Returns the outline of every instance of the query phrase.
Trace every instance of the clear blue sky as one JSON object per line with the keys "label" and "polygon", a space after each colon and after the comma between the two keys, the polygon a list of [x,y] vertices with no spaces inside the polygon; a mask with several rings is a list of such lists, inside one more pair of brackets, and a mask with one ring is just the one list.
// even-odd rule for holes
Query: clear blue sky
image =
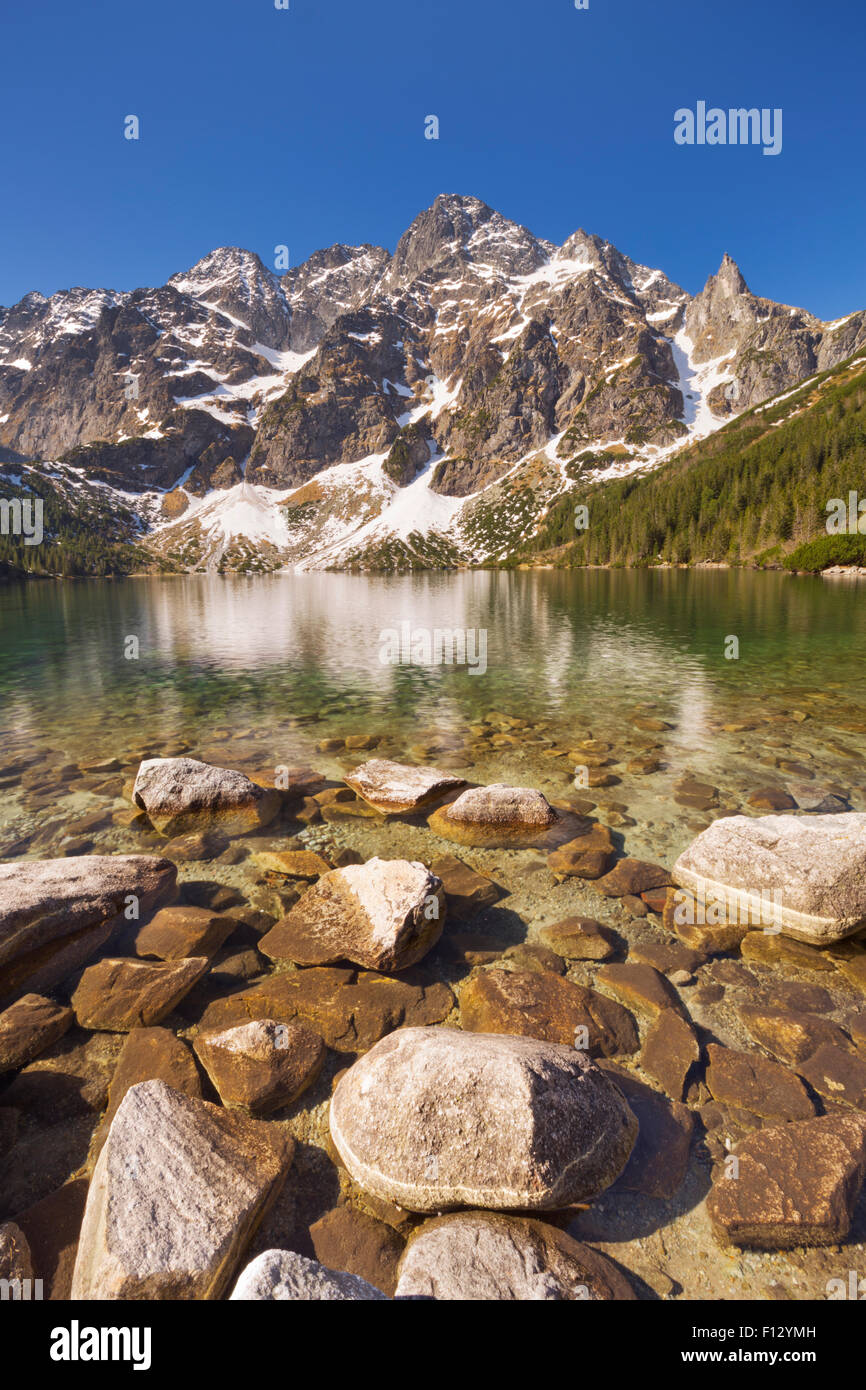
{"label": "clear blue sky", "polygon": [[[293,264],[335,240],[393,245],[413,217],[441,191],[475,194],[540,235],[559,242],[582,225],[695,292],[729,250],[755,291],[833,317],[866,305],[864,188],[866,16],[865,0],[595,0],[582,12],[569,0],[291,0],[288,11],[276,11],[272,0],[29,0],[9,1],[0,20],[5,73],[0,94],[4,212],[0,222],[0,303],[11,304],[32,288],[47,293],[76,284],[126,288],[161,283],[219,244],[245,245],[272,265],[274,245],[288,244]],[[784,108],[784,147],[777,158],[757,148],[681,148],[673,143],[674,110],[702,99],[711,105]],[[123,118],[140,116],[141,140],[123,140]],[[424,140],[424,116],[440,116],[440,141]]]}

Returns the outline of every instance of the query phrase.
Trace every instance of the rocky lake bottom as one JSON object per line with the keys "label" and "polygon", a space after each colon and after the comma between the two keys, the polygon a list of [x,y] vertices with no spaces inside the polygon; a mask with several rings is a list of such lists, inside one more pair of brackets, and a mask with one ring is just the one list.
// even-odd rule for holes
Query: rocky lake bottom
{"label": "rocky lake bottom", "polygon": [[[405,1252],[438,1209],[385,1197],[361,1183],[329,1123],[334,1087],[395,1028],[522,1036],[574,1050],[576,1030],[588,1026],[590,1054],[625,1097],[640,1127],[625,1167],[599,1191],[561,1206],[499,1205],[530,1219],[541,1272],[567,1257],[543,1246],[558,1231],[614,1262],[586,1278],[594,1296],[635,1298],[821,1300],[853,1271],[866,1276],[865,1137],[850,1140],[851,1162],[803,1140],[797,1191],[786,1194],[802,1218],[788,1214],[788,1248],[765,1249],[724,1239],[724,1218],[708,1199],[740,1144],[818,1119],[866,1125],[866,945],[859,934],[823,946],[760,929],[729,932],[674,921],[671,869],[706,828],[731,816],[809,821],[866,812],[866,683],[860,674],[863,620],[855,589],[770,576],[668,575],[664,577],[525,575],[374,581],[338,576],[29,587],[0,594],[1,677],[0,868],[109,855],[159,856],[177,867],[175,900],[115,934],[43,987],[39,954],[21,968],[7,949],[0,881],[0,1061],[5,1011],[26,991],[51,999],[38,1053],[16,1052],[12,1025],[0,1088],[0,1220],[17,1226],[52,1297],[69,1297],[88,1188],[111,1122],[132,1086],[155,1079],[235,1115],[258,1109],[224,1093],[218,1059],[207,1057],[203,1035],[260,1018],[301,1025],[296,1098],[258,1111],[275,1145],[295,1142],[290,1165],[243,1236],[231,1270],[187,1288],[153,1286],[139,1297],[222,1297],[250,1260],[269,1251],[293,1251],[393,1296],[399,1276],[427,1288]],[[377,860],[420,863],[443,885],[444,931],[416,960],[387,969],[315,954],[295,936],[279,952],[265,940],[331,872]],[[533,788],[555,809],[556,828],[518,836],[451,833],[435,805],[384,814],[347,784],[372,760],[437,770],[471,786]],[[160,832],[132,792],[142,761],[194,759],[275,789],[279,808],[265,825],[219,827],[219,817]],[[489,631],[488,671],[382,667],[379,633],[407,616],[428,625]],[[166,1010],[144,1008],[115,960],[192,965]],[[100,1287],[95,1255],[76,1287]],[[782,1150],[754,1162],[798,1167]],[[739,635],[740,661],[723,656],[729,635]],[[843,1178],[823,1190],[820,1181],[842,1163]],[[128,637],[138,637],[139,656],[123,655]]]}

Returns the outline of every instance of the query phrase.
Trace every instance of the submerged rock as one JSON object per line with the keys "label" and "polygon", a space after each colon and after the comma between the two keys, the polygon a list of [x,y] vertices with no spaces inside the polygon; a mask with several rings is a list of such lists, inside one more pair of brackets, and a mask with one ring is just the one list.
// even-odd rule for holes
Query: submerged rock
{"label": "submerged rock", "polygon": [[244,1269],[230,1297],[230,1301],[388,1301],[387,1295],[356,1275],[332,1270],[293,1251],[269,1250],[260,1255]]}
{"label": "submerged rock", "polygon": [[558,821],[557,813],[544,796],[536,790],[492,783],[488,786],[471,788],[460,795],[456,800],[434,812],[428,819],[429,826],[438,835],[463,845],[494,848],[529,843],[540,837]]}
{"label": "submerged rock", "polygon": [[341,1052],[364,1052],[391,1030],[403,1026],[421,1026],[441,1022],[449,1015],[455,1000],[451,990],[443,981],[423,986],[374,972],[346,968],[322,967],[274,973],[247,990],[213,1001],[201,1020],[202,1030],[219,1029],[265,1017],[287,1023],[300,1020],[321,1034],[327,1045]]}
{"label": "submerged rock", "polygon": [[824,946],[849,936],[866,924],[866,813],[849,813],[810,818],[782,815],[757,818],[738,816],[721,818],[708,827],[678,859],[673,870],[674,881],[694,893],[725,901],[729,918],[760,926],[770,925],[798,940]]}
{"label": "submerged rock", "polygon": [[372,759],[345,775],[347,785],[377,810],[386,814],[412,813],[433,805],[466,784],[465,780],[435,767],[406,765],[383,759]]}
{"label": "submerged rock", "polygon": [[372,859],[362,865],[348,865],[325,874],[261,940],[258,949],[274,960],[289,960],[302,965],[324,965],[348,960],[371,969],[401,971],[421,959],[440,937],[445,919],[445,894],[440,880],[417,861]]}
{"label": "submerged rock", "polygon": [[547,972],[491,968],[474,975],[463,987],[460,998],[462,1028],[475,1033],[522,1035],[565,1046],[579,1046],[591,1056],[634,1052],[638,1046],[638,1034],[632,1015],[618,1003],[589,988]]}
{"label": "submerged rock", "polygon": [[605,1256],[540,1220],[483,1212],[459,1212],[426,1222],[410,1242],[401,1261],[397,1298],[472,1301],[486,1300],[511,1301],[634,1300],[634,1294],[626,1278]]}
{"label": "submerged rock", "polygon": [[72,1026],[74,1015],[70,1008],[57,1004],[52,1000],[36,994],[27,994],[0,1014],[0,1074],[22,1067],[55,1042]]}
{"label": "submerged rock", "polygon": [[169,1029],[160,1027],[136,1027],[127,1035],[110,1082],[107,1108],[91,1144],[89,1163],[94,1164],[109,1132],[111,1124],[127,1092],[134,1086],[146,1081],[159,1080],[175,1090],[197,1099],[202,1099],[199,1073],[189,1047]]}
{"label": "submerged rock", "polygon": [[0,1280],[9,1281],[31,1280],[33,1276],[33,1268],[29,1244],[23,1232],[14,1222],[0,1223]]}
{"label": "submerged rock", "polygon": [[165,858],[142,855],[85,856],[0,864],[0,1000],[16,994],[25,983],[36,992],[50,989],[107,942],[132,905],[141,917],[175,896],[177,868]]}
{"label": "submerged rock", "polygon": [[273,820],[281,804],[281,797],[275,789],[261,787],[240,771],[227,769],[186,757],[151,758],[141,763],[133,788],[133,801],[142,808],[157,831],[168,836],[177,836],[189,831],[216,830],[230,837],[255,831]]}
{"label": "submerged rock", "polygon": [[177,961],[154,962],[120,958],[107,958],[86,969],[72,997],[72,1005],[79,1025],[93,1030],[115,1032],[159,1023],[192,988],[211,965],[208,958],[193,957]]}
{"label": "submerged rock", "polygon": [[294,1144],[281,1128],[183,1095],[158,1080],[131,1087],[116,1114],[95,1169],[86,1204],[71,1291],[71,1299],[218,1299],[228,1284],[242,1250],[285,1177],[293,1158]]}
{"label": "submerged rock", "polygon": [[714,1184],[707,1200],[707,1210],[719,1240],[741,1246],[767,1250],[834,1244],[844,1240],[850,1230],[854,1207],[866,1173],[866,1115],[821,1117],[756,1132],[741,1142],[727,1165],[732,1170]]}
{"label": "submerged rock", "polygon": [[452,1206],[535,1210],[557,1208],[598,1194],[614,1181],[625,1165],[637,1136],[637,1123],[620,1092],[584,1053],[523,1037],[470,1034],[447,1028],[402,1029],[382,1040],[341,1077],[331,1101],[330,1125],[333,1142],[351,1177],[366,1191],[414,1212],[437,1211]]}

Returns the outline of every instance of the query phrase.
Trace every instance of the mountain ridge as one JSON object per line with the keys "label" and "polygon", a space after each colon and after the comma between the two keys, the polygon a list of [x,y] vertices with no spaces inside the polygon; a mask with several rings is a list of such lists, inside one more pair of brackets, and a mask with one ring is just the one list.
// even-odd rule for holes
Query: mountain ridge
{"label": "mountain ridge", "polygon": [[143,543],[165,558],[188,552],[217,568],[236,545],[271,566],[357,563],[364,553],[403,547],[476,564],[491,557],[480,516],[498,506],[513,520],[517,490],[528,528],[581,480],[605,481],[648,471],[739,415],[845,360],[866,344],[866,311],[827,324],[807,311],[757,297],[728,253],[698,295],[691,296],[658,269],[642,265],[602,238],[579,228],[558,248],[473,197],[441,194],[404,232],[394,249],[337,243],[278,275],[244,247],[218,247],[159,287],[125,291],[76,288],[47,298],[34,291],[0,314],[0,461],[60,465],[88,483],[111,487],[141,517]]}

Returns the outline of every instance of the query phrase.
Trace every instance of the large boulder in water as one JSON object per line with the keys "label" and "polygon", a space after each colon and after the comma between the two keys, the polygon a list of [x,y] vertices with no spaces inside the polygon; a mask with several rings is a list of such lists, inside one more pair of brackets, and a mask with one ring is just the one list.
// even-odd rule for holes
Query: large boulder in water
{"label": "large boulder in water", "polygon": [[270,823],[280,807],[280,794],[274,789],[260,786],[240,771],[227,769],[186,757],[148,759],[141,763],[133,788],[133,801],[144,810],[155,829],[166,836],[176,836],[188,831],[211,829],[233,836],[253,832]]}
{"label": "large boulder in water", "polygon": [[593,1197],[610,1185],[623,1170],[636,1140],[638,1124],[618,1088],[581,1051],[517,1036],[468,1034],[451,1028],[402,1029],[383,1039],[341,1077],[331,1101],[330,1126],[333,1143],[350,1174],[365,1191],[412,1211],[426,1212],[461,1206],[501,1209],[552,1209]]}
{"label": "large boulder in water", "polygon": [[866,813],[841,813],[812,818],[782,814],[756,818],[737,816],[720,818],[700,834],[674,865],[673,880],[708,904],[708,920],[719,920],[710,914],[722,909],[725,920],[778,929],[785,935],[823,947],[853,934],[866,924]]}

